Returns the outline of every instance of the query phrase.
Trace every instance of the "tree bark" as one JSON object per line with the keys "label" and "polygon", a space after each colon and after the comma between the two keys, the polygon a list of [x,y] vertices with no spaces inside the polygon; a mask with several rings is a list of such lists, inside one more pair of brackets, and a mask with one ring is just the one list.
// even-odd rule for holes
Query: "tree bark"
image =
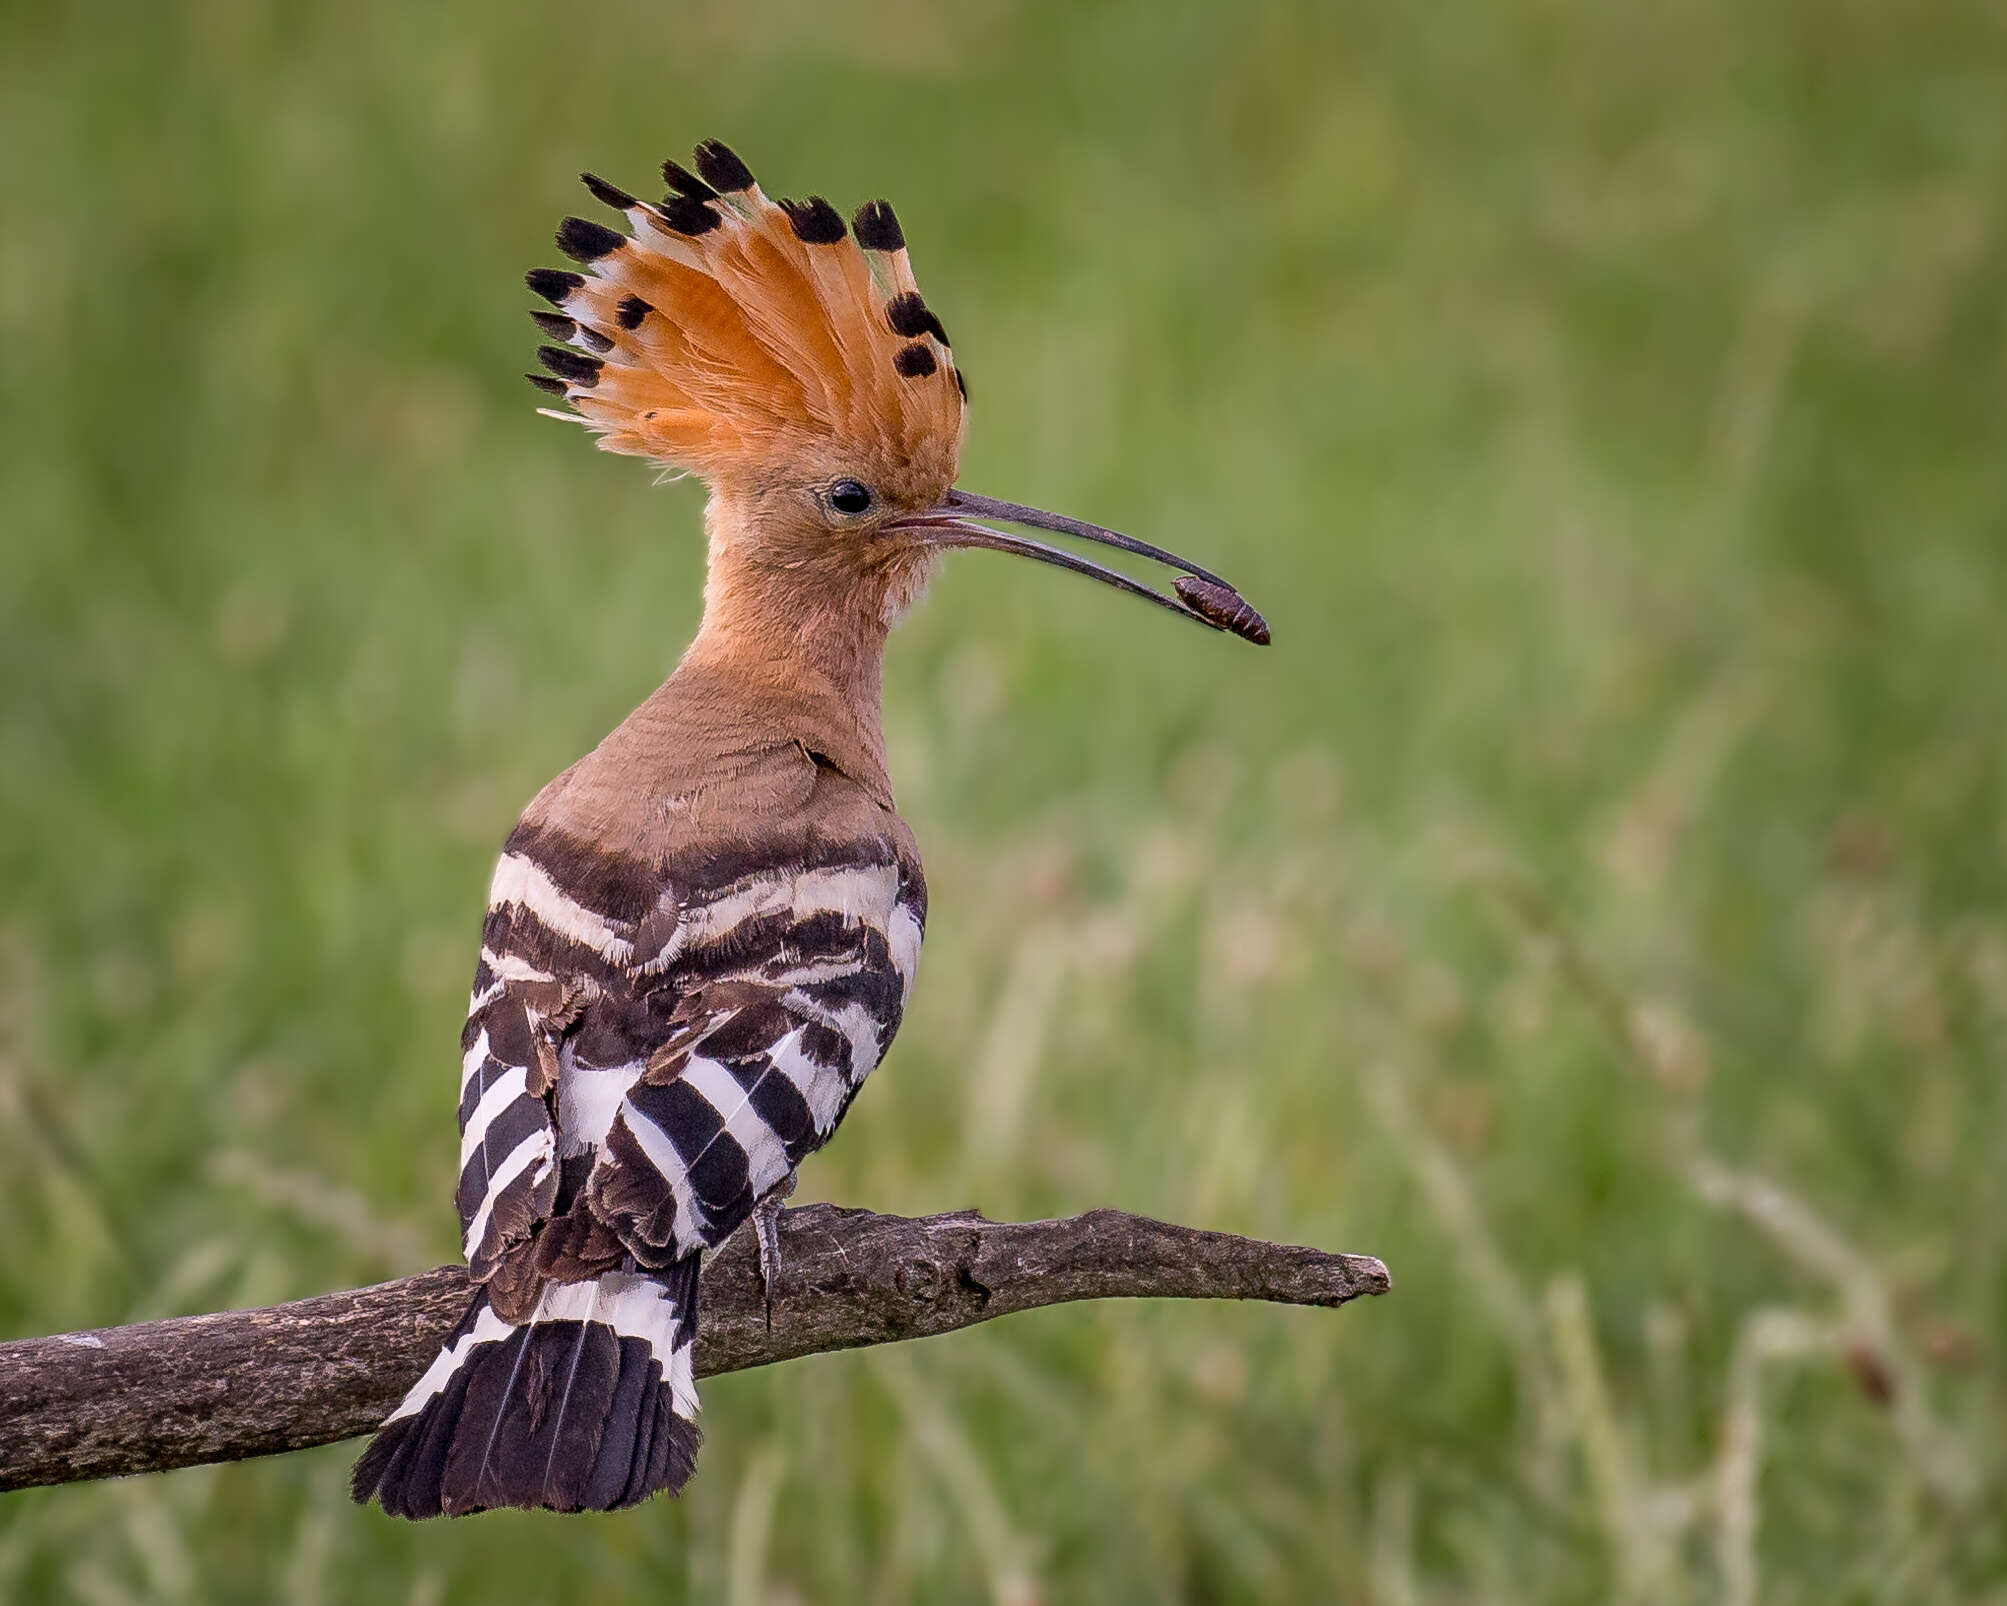
{"label": "tree bark", "polygon": [[[449,1266],[375,1286],[262,1309],[188,1317],[0,1344],[0,1490],[238,1459],[323,1444],[372,1430],[395,1405],[465,1309],[470,1287],[463,1267]],[[782,1214],[782,1269],[771,1305],[763,1295],[750,1234],[739,1234],[705,1264],[696,1369],[702,1377],[815,1353],[939,1334],[1014,1312],[1075,1300],[1114,1297],[1234,1298],[1330,1307],[1391,1287],[1381,1261],[1185,1228],[1106,1209],[1055,1222],[992,1223],[972,1211],[910,1219],[819,1205]]]}

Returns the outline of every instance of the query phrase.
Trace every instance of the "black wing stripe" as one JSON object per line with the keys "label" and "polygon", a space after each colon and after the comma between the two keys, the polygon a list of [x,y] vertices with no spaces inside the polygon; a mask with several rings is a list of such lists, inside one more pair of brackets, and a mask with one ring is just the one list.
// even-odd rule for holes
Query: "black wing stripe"
{"label": "black wing stripe", "polygon": [[817,1146],[824,1135],[819,1132],[806,1099],[792,1081],[777,1072],[771,1061],[763,1057],[728,1062],[727,1068],[744,1089],[756,1114],[784,1145],[790,1165],[797,1165]]}

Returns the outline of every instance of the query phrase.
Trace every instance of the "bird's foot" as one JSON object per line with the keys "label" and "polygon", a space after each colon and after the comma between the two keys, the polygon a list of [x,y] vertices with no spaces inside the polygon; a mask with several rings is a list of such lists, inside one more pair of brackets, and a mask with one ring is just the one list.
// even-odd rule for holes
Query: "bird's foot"
{"label": "bird's foot", "polygon": [[769,1313],[780,1281],[782,1265],[778,1236],[778,1224],[784,1201],[793,1195],[798,1183],[798,1172],[791,1171],[755,1205],[752,1217],[756,1239],[762,1290]]}

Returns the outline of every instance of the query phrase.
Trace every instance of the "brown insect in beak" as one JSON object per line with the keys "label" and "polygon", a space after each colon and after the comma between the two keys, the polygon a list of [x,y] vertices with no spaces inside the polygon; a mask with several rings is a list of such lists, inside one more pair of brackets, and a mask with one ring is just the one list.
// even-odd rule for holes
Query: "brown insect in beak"
{"label": "brown insect in beak", "polygon": [[1266,646],[1272,641],[1269,628],[1264,618],[1235,590],[1218,582],[1192,575],[1181,575],[1173,582],[1173,590],[1191,611],[1208,622],[1257,645]]}

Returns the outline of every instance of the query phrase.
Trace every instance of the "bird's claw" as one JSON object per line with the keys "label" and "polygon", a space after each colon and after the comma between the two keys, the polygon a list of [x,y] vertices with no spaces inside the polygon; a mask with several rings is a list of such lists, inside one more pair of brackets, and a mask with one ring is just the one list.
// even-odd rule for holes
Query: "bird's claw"
{"label": "bird's claw", "polygon": [[758,1201],[754,1208],[753,1219],[763,1296],[770,1310],[780,1281],[782,1264],[778,1235],[778,1225],[784,1201],[794,1194],[798,1181],[798,1173],[790,1171],[784,1179]]}

